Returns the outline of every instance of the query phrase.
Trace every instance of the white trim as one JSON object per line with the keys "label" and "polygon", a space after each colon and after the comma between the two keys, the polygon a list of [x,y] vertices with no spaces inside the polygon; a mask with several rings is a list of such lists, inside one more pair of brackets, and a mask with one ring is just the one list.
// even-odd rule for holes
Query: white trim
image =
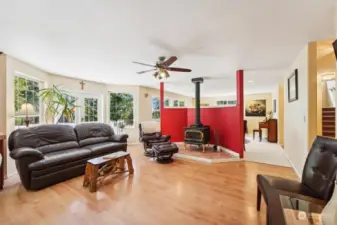
{"label": "white trim", "polygon": [[287,153],[285,151],[283,152],[288,161],[296,174],[299,179],[301,179],[302,176],[301,175],[292,162],[289,157]]}
{"label": "white trim", "polygon": [[239,153],[237,153],[229,149],[225,148],[221,146],[218,146],[221,150],[228,153],[229,154],[230,154],[235,157],[240,158],[240,157]]}
{"label": "white trim", "polygon": [[22,78],[31,80],[37,82],[42,83],[46,82],[44,80],[36,78],[37,77],[27,75],[23,73],[18,71],[14,71],[14,76],[20,77]]}

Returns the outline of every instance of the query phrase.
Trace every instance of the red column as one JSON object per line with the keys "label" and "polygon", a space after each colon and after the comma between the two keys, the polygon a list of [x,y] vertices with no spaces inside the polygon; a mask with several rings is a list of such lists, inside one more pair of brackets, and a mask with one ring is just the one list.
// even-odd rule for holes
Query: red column
{"label": "red column", "polygon": [[244,109],[244,71],[242,70],[238,70],[236,73],[236,81],[237,89],[236,87],[237,93],[237,112],[239,123],[239,132],[240,130],[239,136],[239,140],[240,140],[238,144],[240,157],[241,158],[245,157],[244,156],[244,113],[243,115]]}
{"label": "red column", "polygon": [[164,108],[164,83],[162,82],[160,82],[160,125],[162,130],[163,126],[163,117],[164,115],[163,116],[164,112],[163,114]]}

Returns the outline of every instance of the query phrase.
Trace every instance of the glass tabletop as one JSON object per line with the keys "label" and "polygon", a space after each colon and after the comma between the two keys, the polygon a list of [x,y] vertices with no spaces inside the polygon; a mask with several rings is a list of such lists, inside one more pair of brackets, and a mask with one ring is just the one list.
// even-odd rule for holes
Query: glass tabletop
{"label": "glass tabletop", "polygon": [[304,225],[321,225],[320,219],[320,215],[323,209],[323,206],[315,203],[283,195],[279,194],[280,200],[280,202],[283,209],[284,217],[287,225],[293,225],[297,224]]}

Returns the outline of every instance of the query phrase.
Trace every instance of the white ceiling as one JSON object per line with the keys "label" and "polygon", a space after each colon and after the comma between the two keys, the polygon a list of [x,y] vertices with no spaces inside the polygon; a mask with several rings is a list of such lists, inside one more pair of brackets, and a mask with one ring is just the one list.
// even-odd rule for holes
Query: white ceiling
{"label": "white ceiling", "polygon": [[204,76],[217,78],[206,80],[202,88],[202,96],[228,95],[235,92],[235,70],[244,68],[246,81],[253,79],[254,83],[245,83],[245,93],[259,93],[272,90],[280,79],[283,70],[289,66],[299,52],[309,41],[329,39],[335,36],[333,22],[334,0],[183,0],[162,1],[158,0],[56,0],[0,0],[0,50],[19,59],[52,73],[105,83],[142,85],[158,87],[159,83],[148,74],[137,75],[136,72],[148,68],[130,62],[137,61],[153,64],[160,55],[168,56],[175,55],[180,59],[173,65],[192,69],[192,73],[173,73],[166,85],[168,90],[192,96],[195,92],[189,78]]}

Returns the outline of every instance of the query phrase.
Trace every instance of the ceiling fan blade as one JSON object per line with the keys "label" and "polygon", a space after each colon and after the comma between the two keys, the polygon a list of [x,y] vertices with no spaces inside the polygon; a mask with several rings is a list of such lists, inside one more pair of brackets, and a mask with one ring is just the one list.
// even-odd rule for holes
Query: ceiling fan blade
{"label": "ceiling fan blade", "polygon": [[152,65],[139,62],[131,62],[133,63],[142,65],[146,66],[155,67],[157,66]]}
{"label": "ceiling fan blade", "polygon": [[165,62],[160,65],[162,65],[167,67],[174,63],[177,59],[177,57],[175,56],[173,56],[171,57],[165,61]]}
{"label": "ceiling fan blade", "polygon": [[141,74],[153,71],[157,70],[158,69],[150,69],[152,70],[148,70],[137,72],[137,74]]}
{"label": "ceiling fan blade", "polygon": [[191,72],[192,70],[191,69],[181,68],[172,67],[169,67],[165,69],[169,71],[182,72]]}

